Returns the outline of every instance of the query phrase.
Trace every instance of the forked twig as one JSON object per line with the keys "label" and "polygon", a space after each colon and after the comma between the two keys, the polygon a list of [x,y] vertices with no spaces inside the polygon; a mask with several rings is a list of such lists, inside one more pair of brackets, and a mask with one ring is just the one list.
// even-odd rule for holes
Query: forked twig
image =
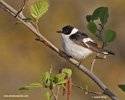
{"label": "forked twig", "polygon": [[90,69],[91,67],[90,71],[92,72],[93,70],[94,64],[97,59],[105,59],[103,57],[99,57],[99,53],[97,53],[96,56],[91,63],[91,65]]}
{"label": "forked twig", "polygon": [[[101,93],[89,90],[87,90],[88,93],[90,93],[98,95],[103,95],[101,94],[105,95],[104,92],[101,92]],[[75,85],[77,84],[72,83],[72,86],[76,87],[84,91],[85,92],[86,92],[86,89],[81,86]]]}
{"label": "forked twig", "polygon": [[[101,29],[96,29],[98,30],[98,34],[94,35],[100,40],[101,40],[102,44],[101,50],[102,49],[106,46],[106,44],[103,39],[102,36],[102,32],[104,28],[104,26],[100,24],[99,25]],[[97,59],[104,59],[100,57],[99,58],[99,53],[97,53],[96,56],[91,63],[90,71],[92,72],[93,71],[94,63],[95,63]]]}
{"label": "forked twig", "polygon": [[51,92],[53,95],[55,99],[56,100],[57,100],[57,96],[53,90],[52,88]]}
{"label": "forked twig", "polygon": [[20,9],[15,16],[16,17],[21,13],[22,13],[25,8],[26,4],[26,1],[28,0],[24,0],[22,7]]}

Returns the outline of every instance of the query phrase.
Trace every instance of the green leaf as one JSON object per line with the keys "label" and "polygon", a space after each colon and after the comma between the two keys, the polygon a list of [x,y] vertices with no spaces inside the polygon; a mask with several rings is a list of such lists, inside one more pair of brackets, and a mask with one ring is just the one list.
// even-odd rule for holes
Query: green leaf
{"label": "green leaf", "polygon": [[64,80],[65,79],[65,75],[63,74],[58,74],[55,76],[56,82],[57,83],[58,83]]}
{"label": "green leaf", "polygon": [[47,3],[49,2],[43,1],[38,1],[34,3],[31,5],[31,6],[30,10],[31,14],[33,17],[34,18],[37,20],[43,15],[45,14],[48,9],[49,4]]}
{"label": "green leaf", "polygon": [[65,88],[64,84],[59,84],[58,86],[62,87],[64,90]]}
{"label": "green leaf", "polygon": [[58,85],[63,84],[67,82],[67,80],[63,80],[59,82],[55,85]]}
{"label": "green leaf", "polygon": [[43,86],[39,83],[32,83],[30,84],[25,86],[19,89],[20,92],[22,93],[27,91],[32,88],[38,87],[42,87]]}
{"label": "green leaf", "polygon": [[92,18],[92,16],[91,15],[87,15],[86,18],[87,22],[90,22]]}
{"label": "green leaf", "polygon": [[46,73],[43,73],[41,78],[45,86],[48,84],[48,79],[50,75],[49,72],[44,72]]}
{"label": "green leaf", "polygon": [[51,100],[53,97],[53,95],[50,96],[50,94],[51,93],[47,92],[46,91],[45,96],[47,100]]}
{"label": "green leaf", "polygon": [[92,16],[92,20],[97,20],[100,16],[101,12],[102,14],[103,9],[105,9],[105,7],[101,7],[97,8],[93,13]]}
{"label": "green leaf", "polygon": [[64,88],[64,83],[68,82],[67,81],[65,78],[65,74],[58,74],[57,73],[56,78],[58,81],[54,84],[60,86]]}
{"label": "green leaf", "polygon": [[90,32],[94,34],[96,33],[97,29],[97,27],[95,23],[93,22],[89,22],[91,23],[88,23],[87,27]]}
{"label": "green leaf", "polygon": [[117,86],[123,90],[121,91],[124,91],[125,93],[125,84],[122,84]]}
{"label": "green leaf", "polygon": [[[33,20],[29,18],[24,18],[26,19],[21,19],[25,22],[31,22],[32,24]],[[18,21],[17,20],[16,24],[20,24],[22,22]]]}
{"label": "green leaf", "polygon": [[108,8],[106,6],[102,11],[100,15],[100,20],[103,25],[105,25],[107,23],[109,15],[108,12]]}
{"label": "green leaf", "polygon": [[72,70],[67,68],[64,68],[63,71],[63,73],[67,74],[69,78],[70,76],[71,78],[72,72]]}
{"label": "green leaf", "polygon": [[107,23],[109,15],[108,12],[108,8],[106,7],[101,7],[97,8],[93,13],[92,16],[92,20],[97,20],[99,17],[101,22],[104,26],[106,23]]}
{"label": "green leaf", "polygon": [[103,37],[104,41],[107,43],[108,43],[116,39],[116,32],[109,29],[105,31],[104,30]]}
{"label": "green leaf", "polygon": [[53,81],[54,81],[54,79],[56,75],[57,74],[51,74],[50,76],[50,80]]}
{"label": "green leaf", "polygon": [[63,74],[51,74],[50,78],[50,82],[49,89],[51,90],[57,85],[63,87],[65,86],[61,86],[63,85],[61,84],[65,85],[63,84],[66,83],[65,75]]}

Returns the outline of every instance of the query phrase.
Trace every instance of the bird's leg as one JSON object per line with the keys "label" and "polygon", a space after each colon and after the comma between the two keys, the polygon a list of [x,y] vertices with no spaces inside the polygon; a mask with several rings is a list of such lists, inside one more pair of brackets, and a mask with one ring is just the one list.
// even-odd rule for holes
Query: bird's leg
{"label": "bird's leg", "polygon": [[79,68],[83,61],[83,58],[77,65],[78,69]]}

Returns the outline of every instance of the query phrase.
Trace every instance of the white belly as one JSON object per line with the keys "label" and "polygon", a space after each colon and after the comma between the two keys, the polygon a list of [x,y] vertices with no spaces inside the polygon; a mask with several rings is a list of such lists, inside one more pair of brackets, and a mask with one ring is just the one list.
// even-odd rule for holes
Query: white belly
{"label": "white belly", "polygon": [[[64,36],[62,34],[62,42],[64,50],[68,55],[74,57],[72,58],[80,59],[84,59],[85,58],[92,53],[95,53],[91,50],[78,45],[68,38]],[[64,42],[64,37],[65,37],[65,41]]]}

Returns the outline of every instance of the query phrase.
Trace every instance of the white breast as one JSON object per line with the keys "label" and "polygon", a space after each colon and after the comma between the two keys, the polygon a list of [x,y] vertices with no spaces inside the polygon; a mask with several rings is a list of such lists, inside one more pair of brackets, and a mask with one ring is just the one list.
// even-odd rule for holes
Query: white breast
{"label": "white breast", "polygon": [[91,50],[78,45],[71,40],[69,38],[70,35],[66,35],[62,34],[62,42],[64,50],[68,55],[74,57],[72,58],[80,59],[84,59],[85,58],[92,53],[94,52]]}

